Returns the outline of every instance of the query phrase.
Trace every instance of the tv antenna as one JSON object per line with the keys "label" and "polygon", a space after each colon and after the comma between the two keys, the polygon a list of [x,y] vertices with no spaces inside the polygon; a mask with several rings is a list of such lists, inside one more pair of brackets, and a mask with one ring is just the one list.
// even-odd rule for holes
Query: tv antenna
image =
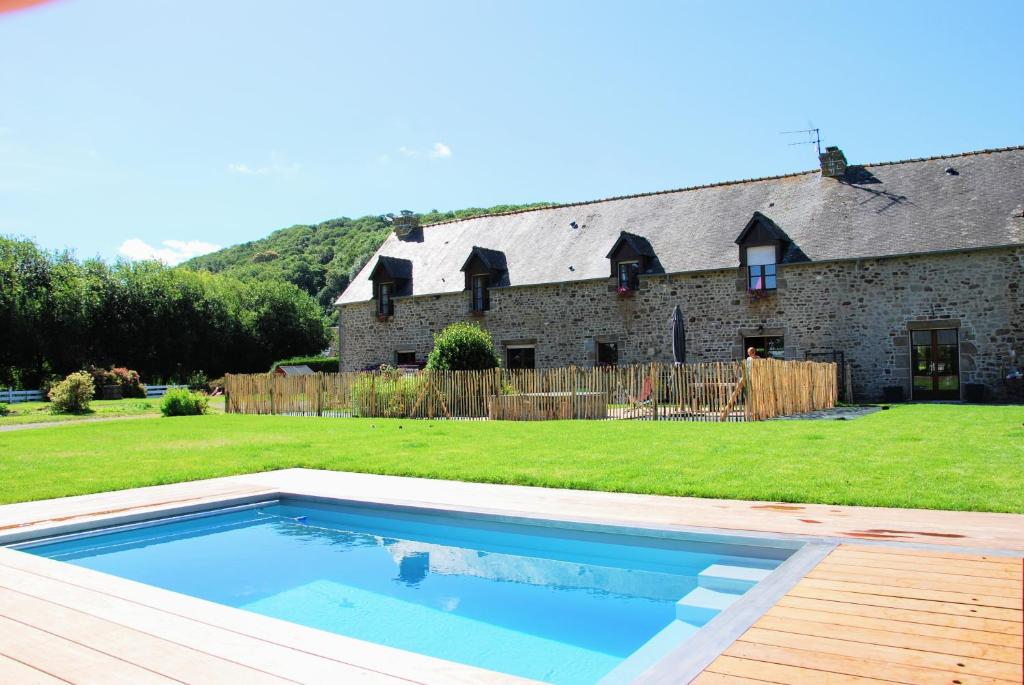
{"label": "tv antenna", "polygon": [[814,144],[819,155],[821,154],[821,147],[820,128],[809,128],[808,129],[779,132],[781,135],[806,134],[808,139],[805,141],[800,141],[789,143],[790,146],[808,144]]}

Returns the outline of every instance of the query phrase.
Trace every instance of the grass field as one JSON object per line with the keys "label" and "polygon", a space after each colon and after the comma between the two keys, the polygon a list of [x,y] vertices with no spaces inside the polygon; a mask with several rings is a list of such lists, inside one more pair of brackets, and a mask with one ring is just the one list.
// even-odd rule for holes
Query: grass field
{"label": "grass field", "polygon": [[1008,406],[904,405],[851,421],[794,421],[741,424],[708,424],[665,422],[463,422],[217,415],[59,426],[39,430],[0,432],[0,504],[290,467],[304,467],[472,481],[706,497],[1011,512],[1024,512],[1024,408]]}
{"label": "grass field", "polygon": [[89,412],[77,414],[53,414],[50,410],[52,405],[47,402],[28,402],[9,405],[10,415],[0,417],[0,426],[35,423],[65,422],[93,418],[107,418],[150,414],[159,415],[160,399],[136,399],[93,401]]}

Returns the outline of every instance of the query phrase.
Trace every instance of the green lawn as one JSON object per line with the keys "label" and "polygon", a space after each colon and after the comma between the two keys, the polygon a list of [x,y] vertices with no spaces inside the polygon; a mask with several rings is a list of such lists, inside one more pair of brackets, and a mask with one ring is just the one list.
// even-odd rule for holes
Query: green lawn
{"label": "green lawn", "polygon": [[47,402],[28,402],[9,405],[10,415],[0,417],[0,427],[10,425],[72,421],[93,418],[106,418],[141,415],[146,414],[159,415],[160,399],[132,399],[93,401],[89,412],[78,414],[54,414],[50,412],[51,404]]}
{"label": "green lawn", "polygon": [[793,421],[744,424],[707,424],[664,422],[514,422],[333,419],[224,415],[62,426],[32,431],[0,432],[0,503],[14,502],[290,467],[307,467],[472,481],[709,497],[1012,512],[1024,512],[1024,407],[1001,406],[905,405],[851,421]]}

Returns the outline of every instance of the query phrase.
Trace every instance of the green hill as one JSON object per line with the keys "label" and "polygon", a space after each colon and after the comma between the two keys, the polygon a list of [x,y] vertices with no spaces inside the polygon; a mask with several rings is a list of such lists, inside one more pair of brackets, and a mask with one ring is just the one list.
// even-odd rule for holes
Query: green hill
{"label": "green hill", "polygon": [[[265,238],[226,248],[185,262],[183,266],[192,269],[226,274],[246,280],[283,280],[293,283],[317,299],[325,311],[373,254],[391,230],[390,215],[332,219],[315,225],[297,225],[275,231]],[[488,208],[471,208],[446,212],[433,211],[418,215],[423,225],[444,221],[546,206],[552,203],[536,203],[528,205],[499,205]]]}

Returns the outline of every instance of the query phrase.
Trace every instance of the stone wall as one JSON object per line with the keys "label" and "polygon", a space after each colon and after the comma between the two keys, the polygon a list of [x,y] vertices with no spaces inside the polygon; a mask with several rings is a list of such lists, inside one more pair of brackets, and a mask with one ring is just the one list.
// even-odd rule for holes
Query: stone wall
{"label": "stone wall", "polygon": [[784,335],[786,358],[802,360],[807,352],[843,351],[851,364],[855,397],[859,400],[878,400],[884,386],[901,385],[910,397],[909,325],[960,327],[961,383],[984,383],[996,397],[1003,397],[1011,347],[1024,357],[1023,247],[950,254],[823,263],[780,265],[777,293],[752,303],[747,293],[743,271],[735,269],[667,276],[644,276],[635,297],[623,299],[616,294],[614,280],[491,289],[490,310],[478,319],[470,313],[470,293],[396,298],[393,320],[377,321],[374,301],[342,306],[342,368],[349,371],[382,362],[393,362],[396,351],[411,350],[424,359],[432,348],[432,335],[454,320],[475,320],[491,332],[502,355],[506,344],[535,343],[537,367],[592,365],[597,357],[594,341],[618,343],[620,364],[671,360],[670,314],[679,303],[686,319],[688,361],[714,361],[741,358],[744,336]]}

